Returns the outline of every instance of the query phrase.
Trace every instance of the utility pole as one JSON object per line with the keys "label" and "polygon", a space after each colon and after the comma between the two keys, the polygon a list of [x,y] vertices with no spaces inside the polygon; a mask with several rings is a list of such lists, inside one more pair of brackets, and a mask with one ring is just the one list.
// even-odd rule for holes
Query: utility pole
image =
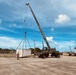
{"label": "utility pole", "polygon": [[44,51],[44,42],[42,40],[42,48]]}
{"label": "utility pole", "polygon": [[34,41],[34,55],[35,53],[35,39]]}
{"label": "utility pole", "polygon": [[76,54],[76,47],[74,47],[74,51]]}
{"label": "utility pole", "polygon": [[70,48],[70,53],[71,51],[71,46],[69,46]]}

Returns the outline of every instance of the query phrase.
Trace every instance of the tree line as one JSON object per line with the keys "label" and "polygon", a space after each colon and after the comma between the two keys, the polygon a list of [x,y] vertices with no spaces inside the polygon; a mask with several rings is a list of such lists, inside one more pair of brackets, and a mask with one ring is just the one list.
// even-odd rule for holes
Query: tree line
{"label": "tree line", "polygon": [[17,51],[14,49],[4,49],[0,48],[0,53],[13,53]]}
{"label": "tree line", "polygon": [[[30,48],[32,54],[44,51],[48,51],[48,48],[46,47],[42,49],[38,48],[34,48],[36,49],[33,48]],[[0,53],[16,53],[16,50],[14,49],[4,49],[0,48]],[[51,48],[50,53],[52,51],[56,51],[56,49],[55,48]]]}

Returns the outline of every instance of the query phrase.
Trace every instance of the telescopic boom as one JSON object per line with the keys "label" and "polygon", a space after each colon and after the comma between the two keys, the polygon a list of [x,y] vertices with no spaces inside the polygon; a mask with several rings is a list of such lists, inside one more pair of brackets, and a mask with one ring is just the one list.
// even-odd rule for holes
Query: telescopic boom
{"label": "telescopic boom", "polygon": [[29,3],[27,3],[25,4],[29,7],[32,14],[37,24],[42,36],[46,43],[48,48],[49,48],[49,51],[51,49],[49,44],[43,32],[37,19]]}

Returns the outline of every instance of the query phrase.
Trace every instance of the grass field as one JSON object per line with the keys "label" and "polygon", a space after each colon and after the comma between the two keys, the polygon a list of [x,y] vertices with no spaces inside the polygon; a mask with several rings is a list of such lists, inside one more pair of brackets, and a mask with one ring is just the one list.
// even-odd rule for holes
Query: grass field
{"label": "grass field", "polygon": [[12,57],[14,58],[10,57],[11,58],[4,57],[0,57],[0,75],[75,75],[76,73],[76,57],[74,56],[61,56],[61,58],[50,58],[42,59],[35,57],[23,58],[19,58],[21,59],[17,60],[16,57]]}

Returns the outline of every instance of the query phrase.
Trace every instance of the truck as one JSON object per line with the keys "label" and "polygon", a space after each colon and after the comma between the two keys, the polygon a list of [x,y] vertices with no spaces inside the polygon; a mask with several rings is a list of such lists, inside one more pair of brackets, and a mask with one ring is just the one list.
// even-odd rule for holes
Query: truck
{"label": "truck", "polygon": [[[69,46],[70,50],[70,52],[68,52],[69,56],[76,56],[76,52],[71,50],[71,46]],[[73,49],[76,50],[76,47]]]}
{"label": "truck", "polygon": [[46,56],[46,59],[49,55],[50,53],[51,55],[51,57],[55,57],[59,58],[60,56],[60,52],[58,51],[56,51],[56,49],[51,48],[45,36],[43,31],[42,30],[40,25],[32,9],[29,3],[26,3],[26,4],[29,8],[37,24],[41,34],[47,46],[47,50],[46,51],[44,50],[41,52],[37,54],[39,58],[45,58]]}

